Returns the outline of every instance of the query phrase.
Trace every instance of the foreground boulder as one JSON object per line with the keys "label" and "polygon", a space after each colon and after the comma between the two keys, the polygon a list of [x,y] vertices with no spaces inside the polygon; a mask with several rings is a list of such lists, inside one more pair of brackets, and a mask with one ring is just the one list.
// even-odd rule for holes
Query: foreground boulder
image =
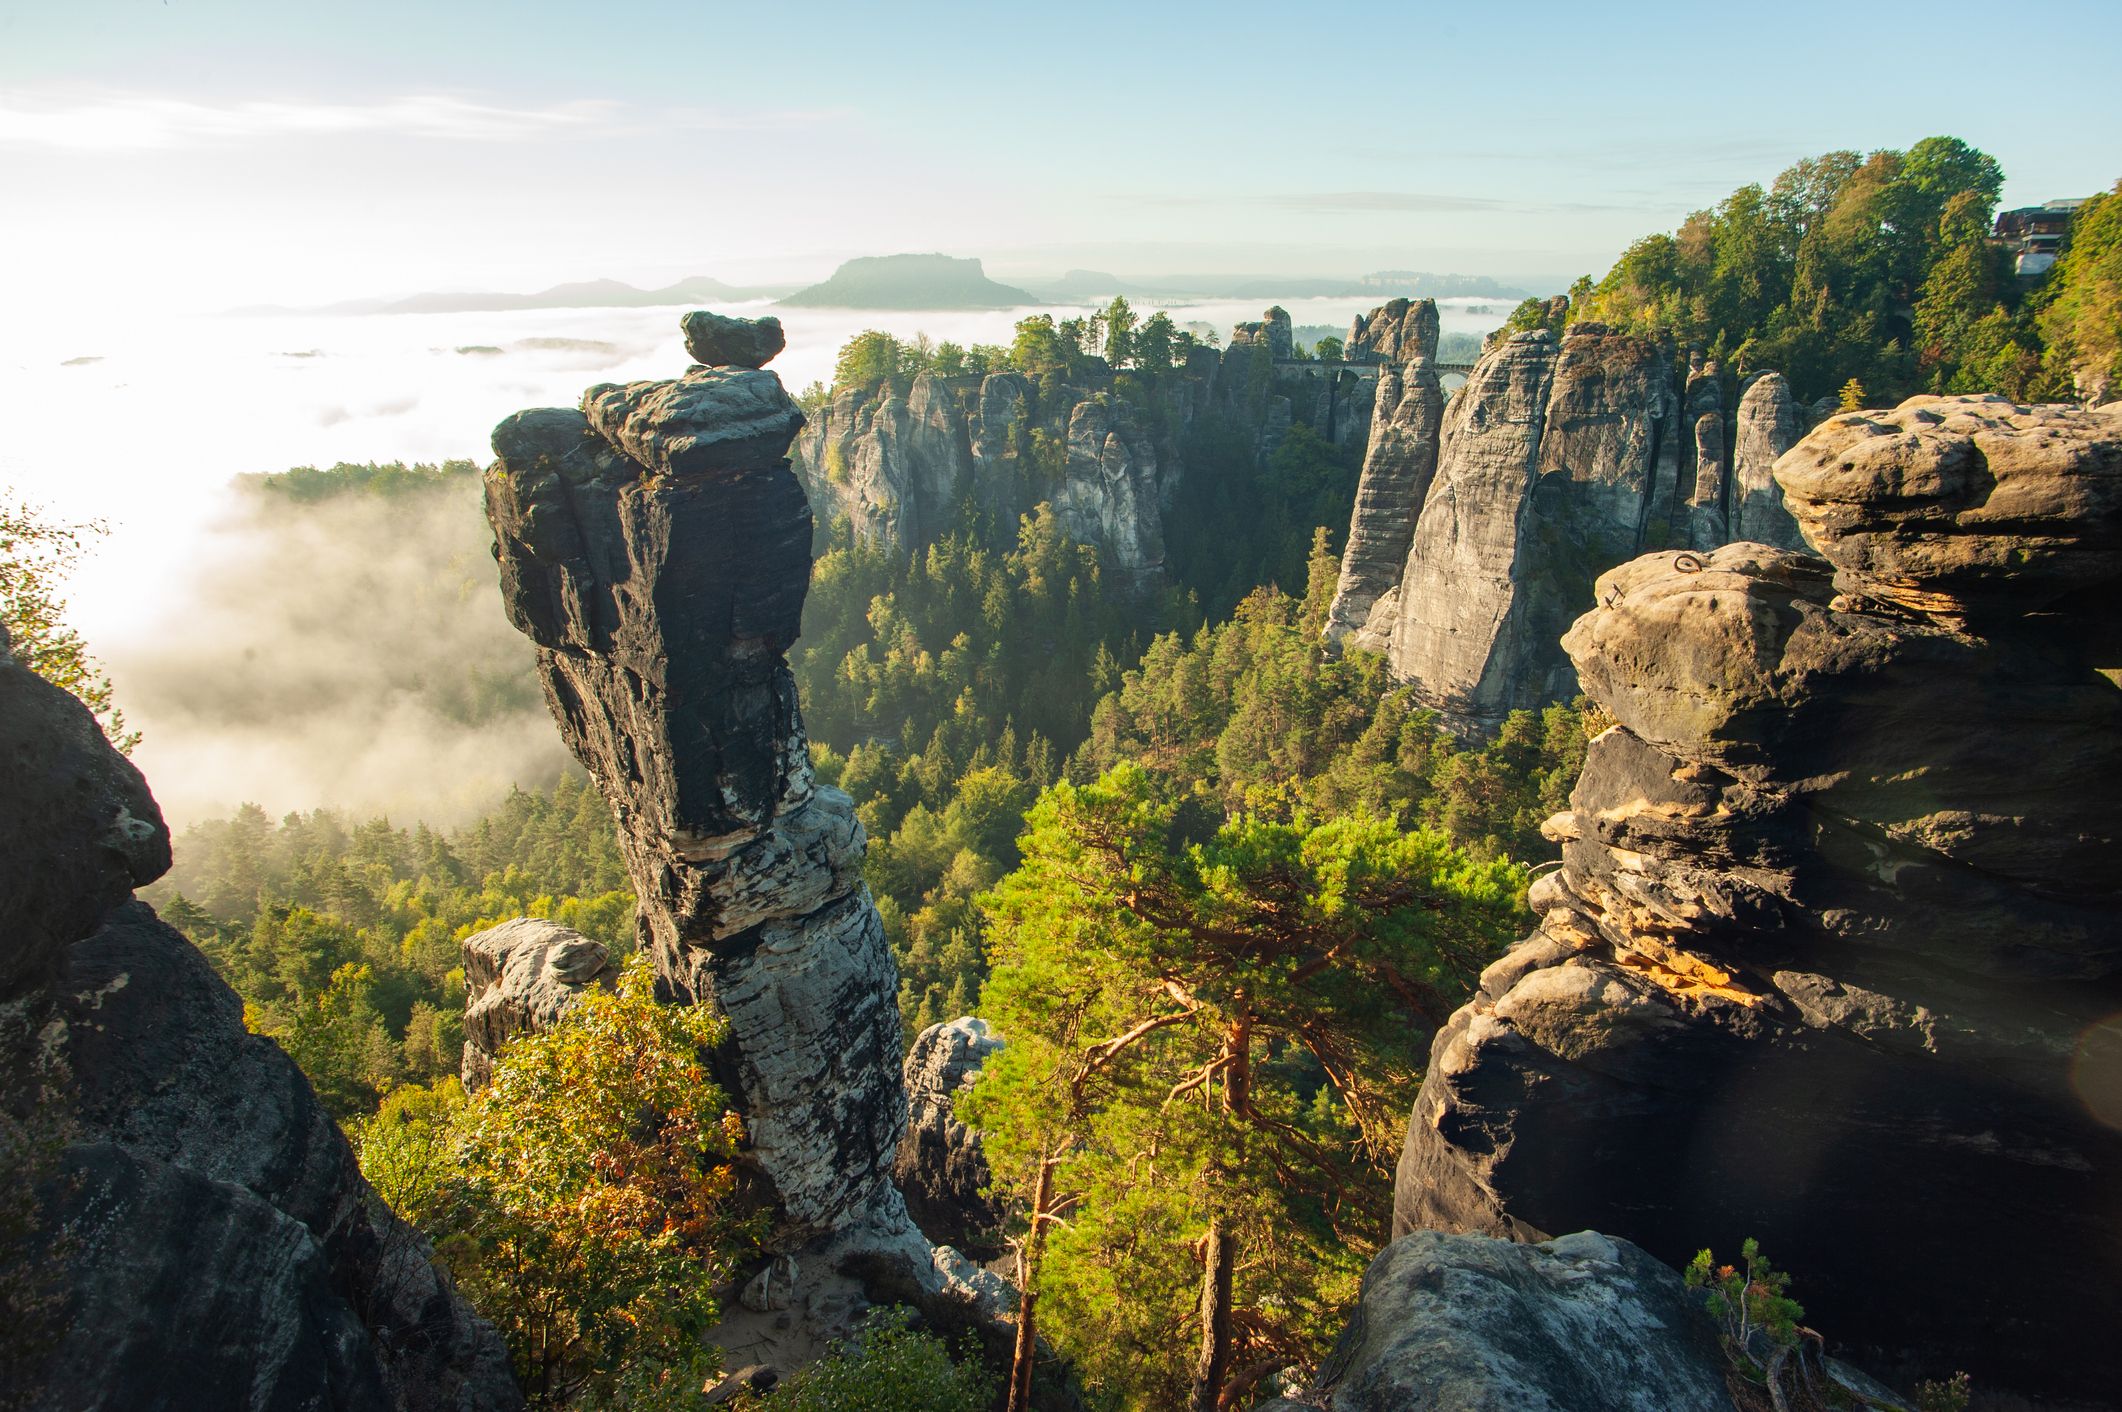
{"label": "foreground boulder", "polygon": [[1794,1279],[1812,1321],[1883,1365],[2055,1395],[2106,1395],[2099,1343],[2122,1319],[2122,870],[2122,829],[2111,802],[2122,781],[2122,700],[2106,607],[2122,574],[2122,414],[2063,413],[1978,399],[1927,399],[1826,423],[1778,463],[1787,502],[1829,562],[1753,544],[1644,557],[1600,577],[1595,606],[1563,640],[1586,691],[1618,723],[1593,741],[1568,810],[1547,823],[1565,861],[1531,891],[1540,929],[1485,973],[1476,997],[1439,1032],[1398,1171],[1395,1230],[1478,1231],[1529,1239],[1594,1225],[1673,1263],[1753,1237]]}
{"label": "foreground boulder", "polygon": [[[508,618],[536,644],[539,676],[563,738],[610,802],[638,901],[641,939],[671,1000],[710,1005],[728,1024],[714,1071],[746,1123],[745,1171],[774,1218],[769,1247],[807,1282],[843,1279],[856,1266],[907,1297],[980,1309],[1003,1307],[1001,1282],[919,1235],[891,1178],[905,1113],[894,961],[861,873],[865,838],[846,794],[815,782],[786,652],[796,639],[811,566],[812,513],[785,453],[803,418],[773,373],[744,367],[698,367],[674,380],[589,388],[582,408],[521,412],[497,426],[485,494]],[[824,1289],[797,1284],[790,1308],[823,1307]],[[771,1324],[718,1337],[729,1348],[774,1334]],[[723,327],[717,347],[745,342]],[[805,1338],[842,1331],[811,1326]]]}
{"label": "foreground boulder", "polygon": [[[1379,1254],[1365,1274],[1360,1303],[1324,1365],[1309,1403],[1339,1412],[1731,1412],[1725,1377],[1727,1362],[1710,1320],[1678,1274],[1631,1243],[1586,1231],[1531,1246],[1480,1236],[1420,1232],[1395,1241]],[[1307,1403],[1279,1400],[1262,1412],[1294,1412]]]}
{"label": "foreground boulder", "polygon": [[140,775],[108,745],[86,708],[14,660],[0,631],[0,1010],[0,1180],[11,1218],[0,1225],[0,1292],[9,1320],[0,1342],[0,1385],[33,1408],[279,1409],[320,1407],[458,1412],[521,1407],[500,1338],[459,1299],[418,1235],[389,1215],[361,1177],[348,1144],[299,1071],[274,1043],[245,1030],[241,1003],[188,941],[130,895],[169,867],[169,835]]}

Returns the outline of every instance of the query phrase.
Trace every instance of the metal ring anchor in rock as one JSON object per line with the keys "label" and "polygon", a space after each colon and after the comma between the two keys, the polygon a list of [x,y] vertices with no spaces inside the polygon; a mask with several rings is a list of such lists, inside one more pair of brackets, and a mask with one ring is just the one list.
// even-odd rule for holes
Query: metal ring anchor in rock
{"label": "metal ring anchor in rock", "polygon": [[1672,565],[1675,570],[1684,573],[1700,573],[1705,567],[1704,561],[1695,554],[1684,552],[1676,555]]}

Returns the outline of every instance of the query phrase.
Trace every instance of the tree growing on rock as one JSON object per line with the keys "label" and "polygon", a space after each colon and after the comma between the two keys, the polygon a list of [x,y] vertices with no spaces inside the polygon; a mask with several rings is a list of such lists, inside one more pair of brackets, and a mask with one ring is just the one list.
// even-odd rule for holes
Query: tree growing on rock
{"label": "tree growing on rock", "polygon": [[66,578],[79,563],[91,541],[107,531],[100,522],[72,524],[54,520],[10,490],[0,490],[0,620],[14,656],[36,674],[78,697],[96,716],[107,736],[121,752],[129,753],[140,737],[127,729],[107,673],[88,651],[84,640],[65,622],[66,604],[60,592]]}
{"label": "tree growing on rock", "polygon": [[492,1084],[467,1100],[451,1079],[432,1089],[398,1089],[358,1132],[362,1169],[396,1209],[428,1233],[475,1307],[501,1329],[533,1405],[642,1408],[688,1406],[718,1358],[699,1338],[718,1313],[712,1291],[729,1278],[756,1225],[740,1213],[732,1161],[743,1133],[702,1058],[722,1028],[706,1008],[658,1003],[648,959],[640,954],[628,967],[614,993],[588,990],[551,1032],[517,1037],[498,1058]]}
{"label": "tree growing on rock", "polygon": [[[1051,788],[1027,818],[1022,865],[984,899],[996,968],[983,995],[983,1011],[1009,1039],[965,1104],[1003,1185],[1027,1212],[1020,1244],[1022,1302],[1013,1407],[1024,1407],[1033,1337],[1044,1331],[1092,1378],[1131,1406],[1218,1409],[1281,1369],[1315,1362],[1389,1220],[1390,1162],[1431,1031],[1470,990],[1480,970],[1519,929],[1523,871],[1509,862],[1475,863],[1439,834],[1372,817],[1226,818],[1209,797],[1167,791],[1142,768],[1125,764],[1090,784]],[[1184,1357],[1172,1330],[1190,1326],[1197,1353]]]}

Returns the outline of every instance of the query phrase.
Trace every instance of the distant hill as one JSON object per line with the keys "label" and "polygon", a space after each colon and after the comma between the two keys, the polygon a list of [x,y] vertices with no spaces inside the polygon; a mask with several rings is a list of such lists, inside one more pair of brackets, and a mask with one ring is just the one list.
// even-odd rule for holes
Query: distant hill
{"label": "distant hill", "polygon": [[988,280],[978,258],[956,258],[938,254],[901,254],[853,259],[843,263],[829,279],[779,300],[786,306],[892,310],[995,309],[1043,303],[1027,291]]}
{"label": "distant hill", "polygon": [[395,300],[352,300],[309,309],[296,309],[275,305],[248,306],[228,311],[237,315],[264,315],[297,312],[343,314],[454,313],[560,308],[639,307],[759,299],[781,289],[736,287],[706,276],[693,276],[659,289],[643,290],[610,278],[564,283],[533,294],[494,292],[426,292]]}

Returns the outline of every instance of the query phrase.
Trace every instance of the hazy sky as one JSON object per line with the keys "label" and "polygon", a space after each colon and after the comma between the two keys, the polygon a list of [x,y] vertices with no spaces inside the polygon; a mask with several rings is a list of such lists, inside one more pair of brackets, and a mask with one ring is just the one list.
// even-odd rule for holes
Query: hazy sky
{"label": "hazy sky", "polygon": [[2122,3],[2079,3],[1487,4],[1178,4],[710,3],[706,0],[0,0],[0,299],[48,306],[96,292],[201,307],[248,300],[300,301],[440,287],[526,288],[599,274],[650,283],[699,272],[736,280],[813,279],[848,255],[924,248],[985,257],[994,273],[1238,271],[1345,274],[1389,266],[1526,276],[1602,269],[1623,244],[1803,155],[1834,147],[1903,146],[1934,131],[1964,136],[2005,163],[2011,203],[2100,189],[2122,175]]}

